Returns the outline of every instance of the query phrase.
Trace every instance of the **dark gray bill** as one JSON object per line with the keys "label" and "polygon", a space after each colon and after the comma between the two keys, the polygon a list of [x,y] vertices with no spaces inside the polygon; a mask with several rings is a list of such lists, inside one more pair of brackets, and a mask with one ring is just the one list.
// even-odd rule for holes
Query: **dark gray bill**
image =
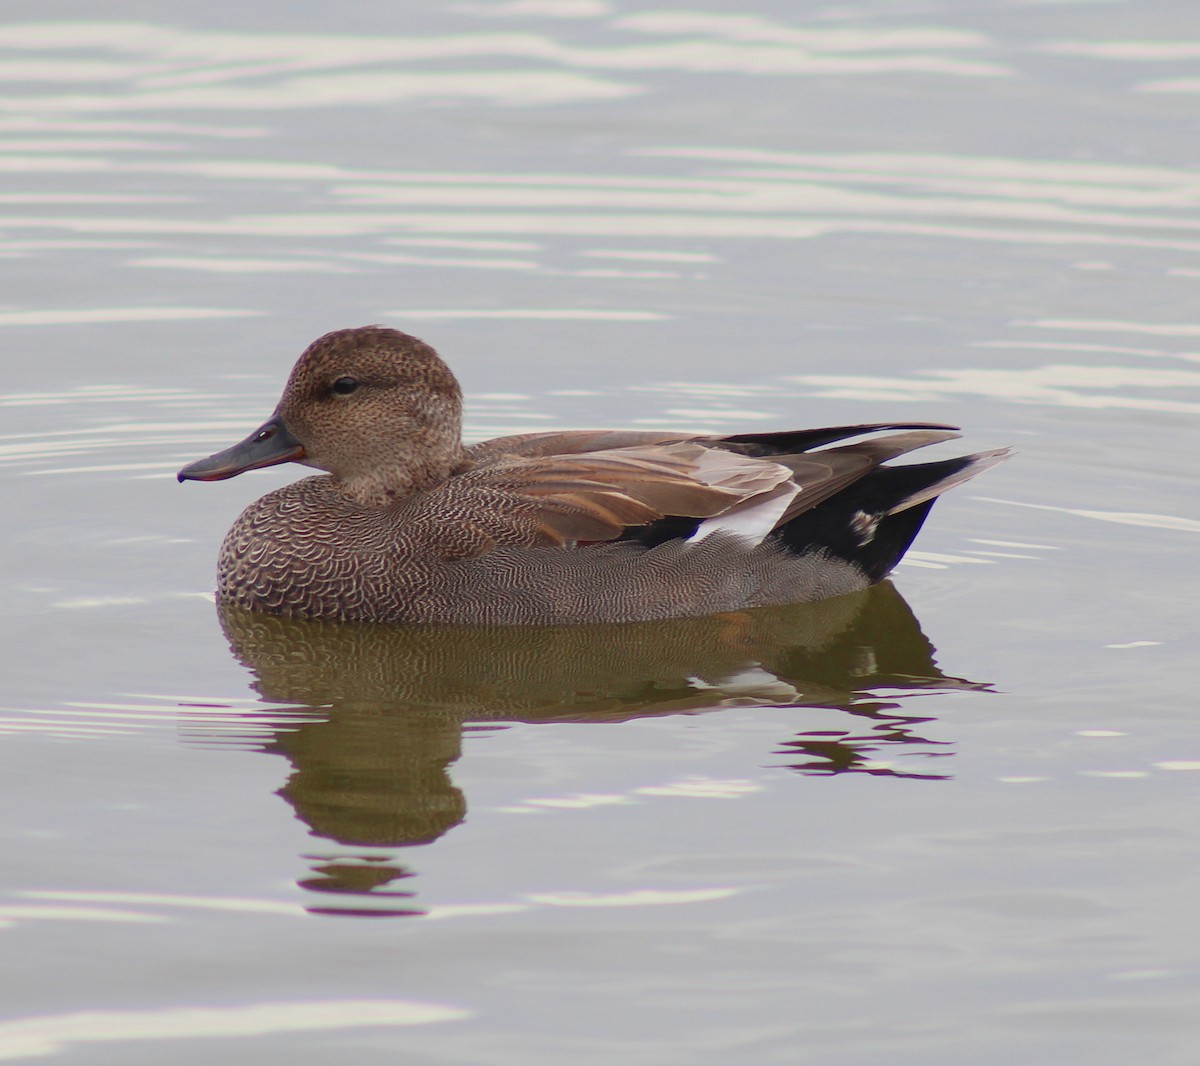
{"label": "dark gray bill", "polygon": [[177,475],[178,480],[216,481],[233,477],[246,471],[304,458],[304,448],[291,434],[279,416],[275,415],[241,442],[229,448],[185,466]]}

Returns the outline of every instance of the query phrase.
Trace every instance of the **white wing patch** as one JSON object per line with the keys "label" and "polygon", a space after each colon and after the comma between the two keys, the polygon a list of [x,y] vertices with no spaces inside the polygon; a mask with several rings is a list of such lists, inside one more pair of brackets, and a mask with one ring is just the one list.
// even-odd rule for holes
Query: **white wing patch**
{"label": "white wing patch", "polygon": [[581,455],[582,460],[604,456],[628,465],[663,468],[738,497],[722,514],[703,520],[689,541],[697,542],[717,532],[736,534],[751,546],[757,545],[776,528],[793,499],[803,490],[793,479],[795,474],[788,467],[764,458],[746,456],[697,442],[684,440],[667,444],[644,447],[630,447]]}
{"label": "white wing patch", "polygon": [[722,514],[702,521],[689,541],[697,542],[715,533],[727,533],[742,537],[751,547],[760,544],[778,525],[785,511],[794,498],[802,491],[800,486],[790,481],[785,481],[772,489],[754,496]]}

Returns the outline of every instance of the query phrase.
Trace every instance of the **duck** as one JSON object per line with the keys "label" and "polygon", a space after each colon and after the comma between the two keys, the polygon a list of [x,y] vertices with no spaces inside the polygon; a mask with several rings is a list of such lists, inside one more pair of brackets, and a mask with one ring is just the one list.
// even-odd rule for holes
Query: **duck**
{"label": "duck", "polygon": [[933,461],[888,465],[901,455],[960,437],[956,427],[935,423],[883,423],[723,435],[637,430],[577,430],[524,433],[467,445],[462,438],[463,393],[453,373],[432,346],[395,328],[367,326],[329,332],[310,345],[296,362],[273,414],[241,442],[182,468],[178,481],[215,481],[289,461],[323,471],[268,493],[246,507],[227,533],[219,552],[216,596],[221,605],[281,616],[353,623],[457,625],[556,625],[635,622],[714,615],[850,595],[884,580],[907,551],[938,496],[1007,458],[1006,448]]}

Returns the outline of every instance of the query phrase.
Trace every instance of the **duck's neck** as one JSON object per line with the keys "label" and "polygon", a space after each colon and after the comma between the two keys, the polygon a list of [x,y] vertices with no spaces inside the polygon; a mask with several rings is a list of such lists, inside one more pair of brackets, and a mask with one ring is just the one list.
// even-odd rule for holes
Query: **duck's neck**
{"label": "duck's neck", "polygon": [[370,508],[385,508],[442,483],[466,465],[466,450],[459,444],[454,448],[436,456],[425,455],[418,461],[410,455],[392,464],[377,466],[370,470],[333,478],[338,491],[362,506]]}

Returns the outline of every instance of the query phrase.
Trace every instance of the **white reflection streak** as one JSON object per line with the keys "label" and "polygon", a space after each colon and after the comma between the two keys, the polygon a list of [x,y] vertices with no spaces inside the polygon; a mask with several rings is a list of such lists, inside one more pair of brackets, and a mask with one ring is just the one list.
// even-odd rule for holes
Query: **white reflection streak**
{"label": "white reflection streak", "polygon": [[1115,40],[1111,41],[1067,41],[1049,42],[1036,46],[1038,50],[1050,53],[1122,60],[1174,62],[1191,59],[1200,59],[1200,42],[1193,41],[1145,40]]}
{"label": "white reflection streak", "polygon": [[1079,365],[1051,365],[1024,370],[978,369],[927,371],[915,378],[894,378],[866,375],[803,375],[784,380],[820,389],[824,397],[886,399],[899,402],[927,401],[946,395],[976,395],[1019,402],[1088,409],[1121,409],[1187,413],[1200,412],[1200,401],[1129,396],[1124,390],[1117,394],[1092,393],[1085,390],[1107,388],[1111,389],[1156,388],[1171,390],[1200,389],[1200,373],[1191,371]]}
{"label": "white reflection streak", "polygon": [[68,737],[76,739],[96,739],[117,735],[128,735],[133,729],[118,724],[97,726],[79,725],[46,719],[24,716],[20,720],[0,716],[0,734],[7,735],[22,733],[46,734],[58,737]]}
{"label": "white reflection streak", "polygon": [[199,136],[229,139],[256,139],[267,135],[268,129],[243,125],[231,126],[216,126],[168,121],[107,119],[79,119],[72,116],[15,115],[0,118],[0,134],[13,132],[30,133],[142,133]]}
{"label": "white reflection streak", "polygon": [[[210,108],[246,109],[376,103],[416,96],[475,96],[503,103],[555,102],[619,97],[640,91],[639,87],[592,76],[583,72],[682,70],[756,75],[871,74],[906,71],[971,77],[1012,75],[1012,69],[997,63],[948,55],[950,49],[976,49],[985,42],[979,35],[945,30],[862,31],[798,29],[764,20],[665,13],[618,20],[615,29],[676,37],[662,42],[577,47],[534,33],[469,34],[420,37],[196,32],[155,26],[108,23],[62,23],[9,26],[0,33],[0,46],[51,52],[54,57],[23,59],[25,74],[55,81],[74,64],[57,57],[72,50],[98,50],[110,56],[103,62],[85,58],[116,92],[28,97],[9,106],[56,111]],[[416,62],[474,61],[475,70],[412,70]],[[513,60],[529,62],[531,69],[512,70]],[[478,69],[487,61],[499,61],[496,69]]]}
{"label": "white reflection streak", "polygon": [[754,15],[676,11],[656,11],[625,17],[616,22],[617,27],[643,33],[692,35],[705,34],[730,40],[787,43],[835,53],[878,50],[980,48],[987,44],[987,38],[975,32],[927,27],[891,29],[855,28],[818,29],[794,27]]}
{"label": "white reflection streak", "polygon": [[642,802],[639,797],[703,799],[738,799],[764,791],[764,785],[745,779],[715,779],[704,777],[691,777],[659,785],[642,786],[632,789],[628,795],[616,794],[577,794],[561,797],[540,797],[528,798],[514,805],[496,808],[505,813],[522,814],[540,811],[563,809],[584,809]]}
{"label": "white reflection streak", "polygon": [[[977,176],[950,177],[920,173],[864,172],[829,169],[756,169],[738,168],[726,172],[726,176],[737,180],[805,183],[828,182],[850,185],[883,186],[901,184],[919,189],[923,193],[931,192],[977,196],[983,195],[1011,200],[1049,201],[1075,205],[1098,205],[1127,208],[1169,208],[1188,209],[1196,204],[1200,190],[1196,183],[1179,180],[1164,188],[1156,183],[1142,188],[1125,184],[1005,179],[995,176],[982,180]],[[1112,269],[1111,264],[1089,264],[1083,269]]]}
{"label": "white reflection streak", "polygon": [[193,270],[214,273],[315,273],[324,274],[357,272],[353,266],[329,260],[232,258],[210,257],[152,257],[130,260],[128,265],[143,268]]}
{"label": "white reflection streak", "polygon": [[[155,924],[167,920],[159,916],[100,908],[39,906],[33,905],[0,905],[0,925],[7,925],[17,921],[35,920],[88,921]],[[0,1022],[0,1057],[3,1057],[3,1035],[4,1023]]]}
{"label": "white reflection streak", "polygon": [[460,1020],[472,1013],[461,1008],[401,1000],[318,1000],[262,1003],[229,1007],[196,1007],[123,1011],[101,1010],[38,1016],[0,1022],[0,1059],[13,1059],[51,1055],[77,1043],[196,1039],[224,1037],[249,1037],[276,1033],[320,1031],[354,1028],[403,1026]]}
{"label": "white reflection streak", "polygon": [[455,5],[458,9],[485,17],[528,17],[533,16],[566,19],[598,18],[610,14],[611,6],[603,0],[510,0],[504,3],[461,3]]}
{"label": "white reflection streak", "polygon": [[590,908],[640,906],[674,905],[698,902],[706,902],[728,898],[740,893],[740,889],[723,887],[685,890],[668,890],[640,889],[622,893],[606,894],[597,894],[585,892],[530,893],[526,898],[534,903],[559,907],[586,907]]}
{"label": "white reflection streak", "polygon": [[[0,193],[0,204],[103,204],[194,203],[194,197],[151,194],[132,195],[77,192],[60,193],[38,192]],[[65,247],[67,242],[30,241],[26,242],[4,242],[3,251],[38,249],[49,247]],[[109,243],[89,242],[70,242],[75,247],[112,247]],[[0,151],[9,148],[10,144],[0,144]]]}
{"label": "white reflection streak", "polygon": [[657,312],[630,310],[607,310],[587,308],[508,309],[434,309],[418,310],[410,309],[381,312],[382,317],[405,319],[515,319],[560,320],[652,321],[669,319],[670,315]]}
{"label": "white reflection streak", "polygon": [[1039,543],[1019,542],[1005,540],[978,538],[967,538],[969,542],[994,546],[1048,551],[1061,550],[1061,546],[1043,544]]}
{"label": "white reflection streak", "polygon": [[[149,463],[99,464],[69,467],[41,468],[22,472],[22,476],[72,475],[83,473],[127,473],[135,471],[156,471],[163,475],[170,474],[175,470],[177,462],[161,462]],[[74,606],[78,604],[55,604],[55,606]]]}
{"label": "white reflection streak", "polygon": [[387,245],[465,249],[481,251],[511,251],[532,252],[540,250],[542,246],[533,242],[519,241],[506,241],[476,240],[459,238],[407,237],[384,238],[381,243]]}
{"label": "white reflection streak", "polygon": [[[991,559],[941,553],[936,553],[910,549],[905,555],[905,559],[913,563],[942,564],[959,564],[994,565]],[[944,568],[944,565],[932,568]]]}
{"label": "white reflection streak", "polygon": [[[1081,352],[1114,355],[1129,355],[1177,359],[1193,362],[1200,362],[1200,353],[1190,352],[1176,352],[1163,349],[1127,347],[1123,346],[1068,342],[1038,341],[995,340],[972,342],[972,347],[1017,350],[1035,350],[1065,352]],[[1064,324],[1063,328],[1078,328],[1086,330],[1088,325],[1082,323]],[[1018,325],[1038,326],[1043,323],[1018,323]]]}
{"label": "white reflection streak", "polygon": [[345,257],[358,262],[414,266],[431,266],[445,268],[489,269],[510,270],[537,270],[540,264],[531,260],[492,258],[470,258],[387,253],[351,253]]}
{"label": "white reflection streak", "polygon": [[[175,702],[163,707],[138,704],[101,703],[68,703],[65,708],[43,708],[29,709],[0,707],[0,734],[32,733],[79,739],[101,739],[159,727],[205,730],[210,738],[224,738],[238,735],[263,736],[266,728],[291,728],[312,719],[314,712],[307,708],[270,710],[256,703],[241,707],[204,704],[196,706]],[[180,905],[210,905],[187,901],[188,897],[142,896],[96,893],[40,894],[40,898],[80,899],[104,902],[148,902],[165,903],[174,900]],[[93,601],[83,600],[57,602],[54,607],[73,608],[111,605],[113,599],[98,598]],[[211,905],[219,909],[243,909],[233,903],[222,902]],[[191,594],[212,601],[209,593]]]}
{"label": "white reflection streak", "polygon": [[617,794],[589,794],[585,793],[567,797],[554,797],[525,799],[523,803],[531,807],[542,807],[550,809],[587,809],[600,806],[627,805],[635,802],[627,797]]}
{"label": "white reflection streak", "polygon": [[[80,597],[55,601],[51,603],[51,607],[59,609],[92,609],[96,608],[141,605],[150,602],[142,597],[112,595],[110,596]],[[124,469],[129,468],[123,466],[118,469]],[[91,469],[106,469],[104,468],[87,468]]]}
{"label": "white reflection streak", "polygon": [[[797,217],[790,215],[651,214],[491,213],[467,211],[451,212],[302,214],[240,216],[216,222],[195,219],[130,217],[120,218],[37,217],[10,216],[0,219],[9,228],[55,228],[82,233],[238,235],[272,237],[344,237],[401,230],[417,233],[551,234],[556,235],[689,239],[751,239],[802,240],[842,233],[898,234],[1007,243],[1153,248],[1200,253],[1200,240],[1049,229],[987,228],[931,222],[893,222],[883,218]],[[1162,221],[1164,229],[1174,228],[1170,219]]]}
{"label": "white reflection streak", "polygon": [[707,253],[648,250],[620,249],[593,249],[580,251],[579,255],[584,257],[656,262],[708,264],[718,262],[720,257]]}
{"label": "white reflection streak", "polygon": [[972,497],[981,501],[1054,512],[1117,524],[1176,531],[1200,533],[1200,520],[1177,516],[1151,513],[1121,512],[1069,508],[982,496]]}
{"label": "white reflection streak", "polygon": [[[376,106],[393,102],[424,98],[482,99],[509,106],[537,106],[618,99],[641,92],[639,87],[583,74],[549,70],[514,70],[503,68],[468,72],[408,73],[373,71],[310,75],[263,85],[232,80],[232,84],[162,89],[135,93],[87,94],[0,99],[0,109],[55,113],[70,112],[221,110],[243,111],[299,109],[346,106]],[[258,77],[271,71],[257,70],[244,72]]]}
{"label": "white reflection streak", "polygon": [[633,790],[634,794],[662,797],[672,797],[718,799],[732,799],[764,791],[763,785],[751,781],[742,779],[723,780],[698,777],[685,779],[662,786],[643,786]]}
{"label": "white reflection streak", "polygon": [[1192,171],[1172,168],[1101,163],[1083,163],[1055,160],[1025,160],[991,156],[892,153],[799,153],[757,149],[676,147],[644,150],[636,154],[660,158],[684,158],[728,162],[769,164],[775,167],[805,166],[863,174],[879,174],[900,182],[914,178],[941,180],[949,176],[958,176],[975,180],[983,190],[1000,180],[1017,179],[1024,181],[1100,185],[1141,185],[1194,188],[1199,181]]}
{"label": "white reflection streak", "polygon": [[426,920],[443,920],[449,918],[504,915],[531,911],[538,907],[601,908],[679,905],[716,901],[740,894],[741,889],[725,887],[691,889],[636,889],[619,893],[599,894],[580,891],[545,892],[527,894],[524,898],[526,902],[493,902],[446,904],[432,906],[424,916]]}
{"label": "white reflection streak", "polygon": [[1074,330],[1088,332],[1117,332],[1176,337],[1200,337],[1200,323],[1145,323],[1114,320],[1061,319],[1037,319],[1015,323],[1036,328],[1059,330]]}
{"label": "white reflection streak", "polygon": [[19,893],[22,897],[46,900],[159,906],[241,913],[253,913],[303,917],[308,913],[301,905],[249,898],[194,896],[152,893],[56,890],[27,890]]}
{"label": "white reflection streak", "polygon": [[755,212],[791,210],[812,214],[876,215],[884,219],[925,216],[1132,228],[1161,227],[1200,230],[1200,223],[1193,217],[1101,212],[1073,206],[1193,208],[1200,200],[1200,188],[1150,192],[1092,185],[1071,191],[1026,185],[1008,187],[992,182],[959,182],[951,191],[961,195],[899,195],[853,189],[848,181],[836,185],[839,175],[820,175],[820,182],[800,179],[785,173],[715,179],[682,178],[670,179],[560,175],[479,176],[475,175],[395,175],[387,185],[357,184],[330,189],[350,204],[389,205],[476,206],[484,200],[495,207],[594,207]]}
{"label": "white reflection streak", "polygon": [[13,326],[150,322],[256,316],[266,313],[255,310],[175,307],[148,307],[144,308],[98,308],[0,312],[0,326]]}
{"label": "white reflection streak", "polygon": [[232,179],[348,182],[351,190],[375,182],[391,185],[464,186],[519,186],[658,190],[674,194],[702,191],[732,195],[763,187],[781,196],[798,187],[804,196],[831,185],[897,185],[910,194],[914,187],[994,199],[1100,204],[1112,207],[1193,207],[1200,199],[1200,179],[1192,172],[1170,168],[1012,160],[997,157],[888,154],[866,155],[799,155],[723,149],[663,149],[635,152],[637,156],[770,164],[756,169],[740,168],[706,176],[664,177],[645,175],[546,173],[490,174],[345,168],[337,165],[269,160],[114,161],[42,154],[36,156],[0,155],[7,168],[26,162],[33,168],[62,164],[73,169],[195,175]]}
{"label": "white reflection streak", "polygon": [[1145,82],[1135,86],[1135,91],[1154,93],[1200,93],[1200,78],[1188,78],[1168,79]]}
{"label": "white reflection streak", "polygon": [[533,904],[513,903],[465,903],[461,904],[444,904],[431,906],[423,916],[426,920],[444,920],[448,918],[503,915],[526,912],[534,909]]}

